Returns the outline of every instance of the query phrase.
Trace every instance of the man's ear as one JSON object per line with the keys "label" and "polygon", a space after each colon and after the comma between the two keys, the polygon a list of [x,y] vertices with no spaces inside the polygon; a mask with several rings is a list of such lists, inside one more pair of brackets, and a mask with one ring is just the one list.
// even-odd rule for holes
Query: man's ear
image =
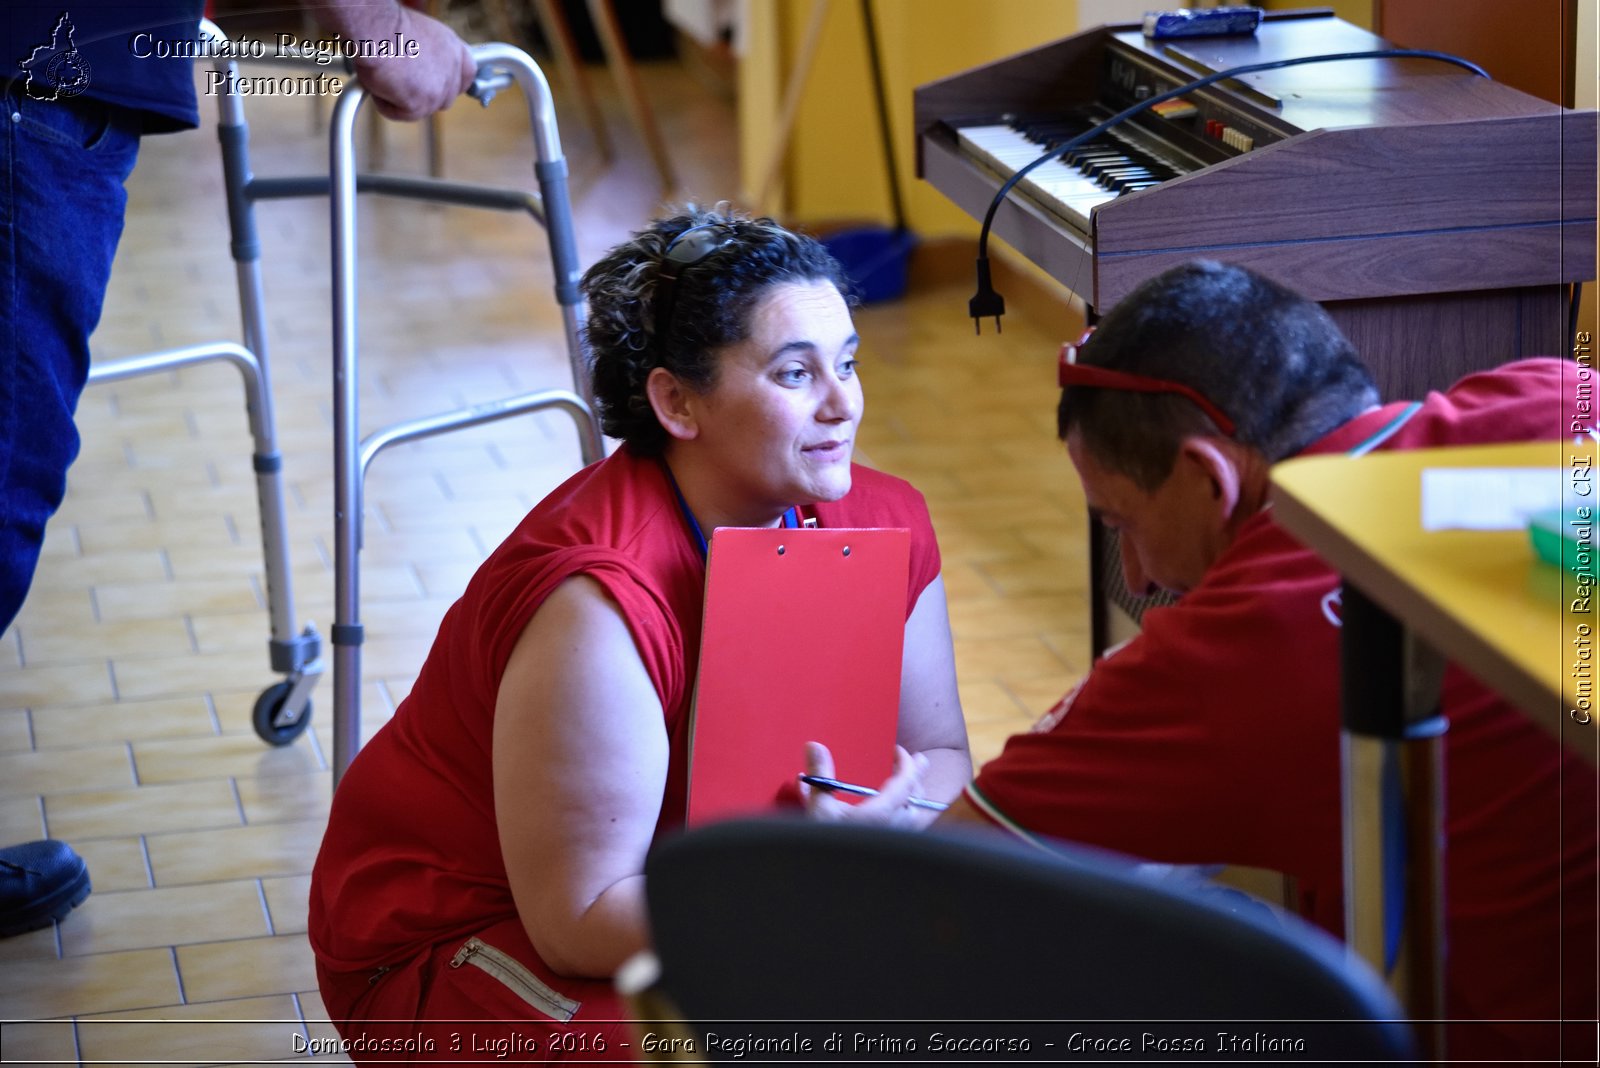
{"label": "man's ear", "polygon": [[1221,518],[1224,522],[1231,518],[1241,499],[1243,486],[1243,473],[1235,457],[1214,438],[1196,435],[1185,438],[1180,445],[1179,460],[1198,466],[1201,475],[1210,481],[1212,495]]}
{"label": "man's ear", "polygon": [[659,422],[671,437],[681,440],[692,440],[699,435],[698,422],[692,400],[692,391],[673,373],[663,368],[658,367],[651,370],[646,380],[646,396]]}

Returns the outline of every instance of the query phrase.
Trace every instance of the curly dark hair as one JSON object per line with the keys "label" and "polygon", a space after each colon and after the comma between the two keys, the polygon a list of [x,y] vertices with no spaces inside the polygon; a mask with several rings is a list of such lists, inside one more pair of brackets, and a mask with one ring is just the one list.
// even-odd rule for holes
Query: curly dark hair
{"label": "curly dark hair", "polygon": [[[789,231],[771,219],[746,217],[720,204],[706,211],[689,203],[680,212],[657,220],[605,255],[585,272],[580,284],[589,306],[584,334],[597,409],[603,431],[648,456],[661,453],[668,439],[646,397],[646,381],[653,368],[664,367],[693,389],[703,392],[714,387],[717,372],[716,349],[747,339],[751,312],[771,286],[783,283],[832,282],[849,305],[854,303],[851,283],[831,254],[816,239]],[[696,226],[717,228],[719,244],[704,259],[678,267],[666,320],[661,322],[657,306],[665,254],[676,238]]]}
{"label": "curly dark hair", "polygon": [[[1106,315],[1079,353],[1078,362],[1181,383],[1200,392],[1236,423],[1233,438],[1274,462],[1289,457],[1379,401],[1372,375],[1328,314],[1317,304],[1245,268],[1200,260],[1173,268],[1141,284]],[[1151,394],[1084,386],[1064,387],[1058,407],[1058,434],[1063,441],[1074,428],[1094,460],[1150,492],[1166,480],[1185,436],[1219,434],[1217,426],[1191,400],[1172,394]]]}

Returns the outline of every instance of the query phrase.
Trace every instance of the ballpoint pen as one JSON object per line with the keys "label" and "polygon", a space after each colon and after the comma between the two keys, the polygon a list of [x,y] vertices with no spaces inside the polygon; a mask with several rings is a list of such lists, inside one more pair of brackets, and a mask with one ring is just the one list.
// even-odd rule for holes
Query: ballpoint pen
{"label": "ballpoint pen", "polygon": [[[838,792],[869,796],[877,796],[880,792],[873,788],[824,777],[802,773],[798,775],[799,782],[832,792]],[[914,796],[907,799],[907,803],[913,806],[935,811],[945,811],[948,805],[938,802]]]}

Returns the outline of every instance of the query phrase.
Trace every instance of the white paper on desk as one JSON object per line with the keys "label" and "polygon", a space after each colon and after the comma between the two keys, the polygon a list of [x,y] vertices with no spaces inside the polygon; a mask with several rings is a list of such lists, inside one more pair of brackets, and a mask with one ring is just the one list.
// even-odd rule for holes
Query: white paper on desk
{"label": "white paper on desk", "polygon": [[1544,510],[1558,508],[1562,505],[1562,471],[1559,467],[1539,468],[1429,468],[1422,471],[1421,500],[1422,526],[1427,531],[1457,529],[1480,530],[1513,530],[1525,528],[1529,514]]}

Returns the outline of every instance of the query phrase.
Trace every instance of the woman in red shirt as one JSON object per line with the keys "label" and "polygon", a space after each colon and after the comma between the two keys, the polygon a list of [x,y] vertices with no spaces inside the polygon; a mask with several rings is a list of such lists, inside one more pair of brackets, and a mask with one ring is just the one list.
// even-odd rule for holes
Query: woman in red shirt
{"label": "woman in red shirt", "polygon": [[450,1057],[486,1051],[614,1054],[624,1036],[585,1023],[621,1017],[608,977],[647,940],[641,870],[655,837],[683,824],[688,714],[698,653],[707,533],[719,526],[899,526],[912,530],[896,772],[874,805],[920,818],[901,802],[913,792],[951,799],[971,777],[937,548],[922,496],[904,482],[851,463],[863,399],[846,278],[821,245],[768,221],[692,209],[654,224],[595,264],[584,276],[594,391],[604,430],[625,444],[550,493],[487,560],[447,615],[411,695],[352,764],[337,792],[311,886],[310,929],[322,993],[348,1052],[360,1059]]}

